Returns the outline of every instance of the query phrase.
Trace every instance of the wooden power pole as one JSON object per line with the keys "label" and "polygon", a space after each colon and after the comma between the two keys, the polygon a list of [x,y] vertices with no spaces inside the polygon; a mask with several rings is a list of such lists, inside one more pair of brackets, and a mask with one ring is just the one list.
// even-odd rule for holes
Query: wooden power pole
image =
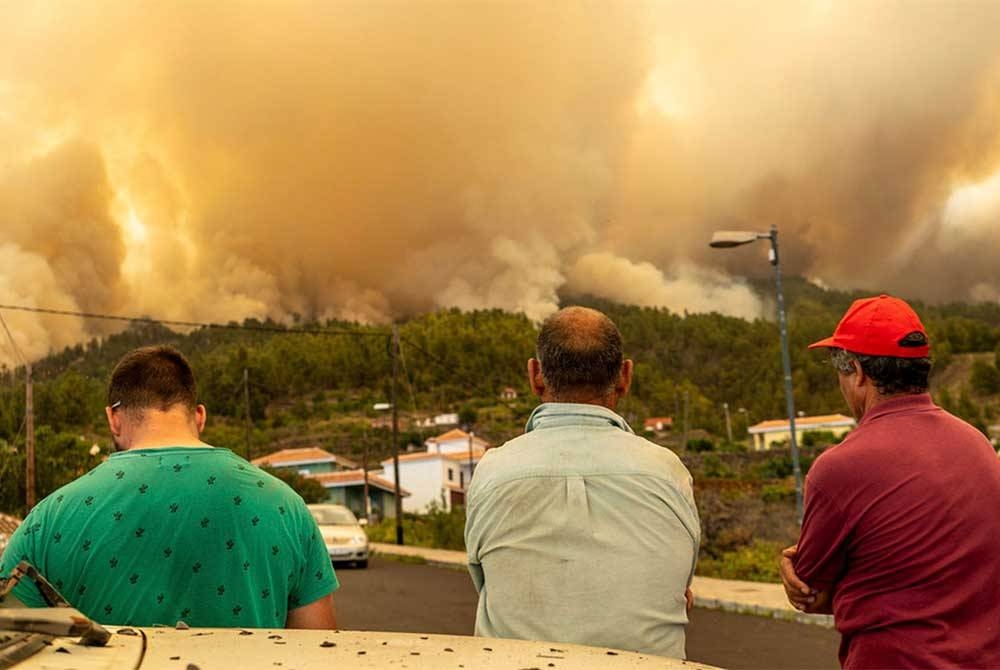
{"label": "wooden power pole", "polygon": [[26,512],[30,512],[36,502],[35,442],[33,407],[33,380],[31,363],[25,363],[26,373],[26,491]]}
{"label": "wooden power pole", "polygon": [[249,379],[248,372],[248,368],[244,368],[243,373],[244,398],[245,428],[246,456],[247,461],[251,461],[251,430],[252,426],[250,412]]}
{"label": "wooden power pole", "polygon": [[391,354],[392,358],[391,395],[392,411],[392,443],[394,478],[395,512],[396,516],[396,537],[397,545],[404,545],[402,500],[400,479],[399,460],[397,389],[397,384],[399,357],[399,338],[398,325],[394,324],[392,332]]}

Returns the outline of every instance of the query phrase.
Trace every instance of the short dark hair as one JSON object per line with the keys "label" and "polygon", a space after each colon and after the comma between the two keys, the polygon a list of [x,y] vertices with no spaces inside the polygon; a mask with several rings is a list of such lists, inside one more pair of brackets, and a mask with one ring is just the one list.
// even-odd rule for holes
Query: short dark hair
{"label": "short dark hair", "polygon": [[556,396],[580,391],[604,394],[611,390],[619,378],[624,360],[621,334],[613,322],[605,315],[595,310],[577,307],[571,307],[559,311],[544,321],[537,340],[536,354],[541,366],[541,373],[546,385]]}
{"label": "short dark hair", "polygon": [[915,358],[907,358],[863,355],[841,349],[833,348],[831,352],[831,362],[838,371],[844,374],[850,374],[855,371],[850,361],[857,360],[862,370],[873,382],[879,393],[886,396],[907,393],[926,393],[929,387],[929,376],[934,362],[929,357]]}
{"label": "short dark hair", "polygon": [[147,409],[166,411],[179,404],[193,412],[197,406],[197,393],[195,377],[190,365],[181,352],[171,346],[161,345],[140,348],[130,352],[121,359],[112,371],[108,389],[107,401],[109,406],[118,407],[131,412],[141,412]]}

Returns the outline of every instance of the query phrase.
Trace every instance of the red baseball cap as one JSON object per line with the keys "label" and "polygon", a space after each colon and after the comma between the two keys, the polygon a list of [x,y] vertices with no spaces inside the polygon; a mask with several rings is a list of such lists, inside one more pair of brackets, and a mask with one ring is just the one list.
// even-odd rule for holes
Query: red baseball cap
{"label": "red baseball cap", "polygon": [[923,358],[929,356],[930,350],[929,340],[920,319],[910,306],[903,300],[883,294],[877,297],[855,300],[837,326],[832,336],[811,344],[808,348],[839,348],[862,355],[908,358]]}

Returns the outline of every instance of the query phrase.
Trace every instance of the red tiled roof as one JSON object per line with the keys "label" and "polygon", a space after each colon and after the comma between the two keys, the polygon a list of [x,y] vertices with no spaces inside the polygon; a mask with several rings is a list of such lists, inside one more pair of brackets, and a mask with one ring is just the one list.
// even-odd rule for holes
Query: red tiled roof
{"label": "red tiled roof", "polygon": [[672,426],[673,422],[672,417],[651,417],[644,420],[644,427],[654,427],[658,424]]}
{"label": "red tiled roof", "polygon": [[7,535],[9,538],[20,524],[21,520],[9,515],[0,513],[0,533]]}
{"label": "red tiled roof", "polygon": [[[364,480],[364,470],[351,470],[338,472],[320,473],[311,474],[307,476],[318,481],[326,487],[331,488],[339,486],[345,486],[353,484],[363,484]],[[389,492],[394,492],[394,483],[369,472],[368,477],[368,484]],[[406,489],[401,487],[400,491],[403,498],[411,495]]]}
{"label": "red tiled roof", "polygon": [[430,438],[426,441],[431,442],[452,441],[462,439],[468,440],[469,434],[461,429],[455,428],[444,433],[436,437]]}
{"label": "red tiled roof", "polygon": [[[427,452],[422,452],[400,455],[399,462],[407,462],[437,459],[445,459],[459,461],[467,461],[469,457],[469,452],[467,450],[463,452],[449,453]],[[473,449],[473,459],[481,458],[486,451],[482,449]],[[392,463],[392,457],[380,461],[384,464]]]}
{"label": "red tiled roof", "polygon": [[326,463],[333,462],[346,467],[356,468],[358,463],[344,457],[333,454],[319,447],[307,447],[305,448],[285,449],[253,459],[252,463],[259,466],[263,465],[272,466],[289,466],[297,464]]}
{"label": "red tiled roof", "polygon": [[[469,433],[457,428],[446,432],[436,437],[430,438],[426,441],[431,443],[452,442],[462,440],[468,441],[469,437]],[[482,447],[487,448],[492,445],[477,435],[473,435],[473,443]]]}

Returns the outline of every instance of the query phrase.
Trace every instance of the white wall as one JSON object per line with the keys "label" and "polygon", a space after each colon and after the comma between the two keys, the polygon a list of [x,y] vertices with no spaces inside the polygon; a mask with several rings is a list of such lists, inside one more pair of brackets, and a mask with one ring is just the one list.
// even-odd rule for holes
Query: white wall
{"label": "white wall", "polygon": [[[400,461],[399,465],[400,475],[400,486],[410,492],[410,497],[403,497],[403,508],[405,512],[424,512],[432,501],[441,504],[442,485],[444,474],[441,458],[429,458],[412,461]],[[383,463],[385,470],[384,477],[390,481],[394,482],[394,470],[390,461]]]}

